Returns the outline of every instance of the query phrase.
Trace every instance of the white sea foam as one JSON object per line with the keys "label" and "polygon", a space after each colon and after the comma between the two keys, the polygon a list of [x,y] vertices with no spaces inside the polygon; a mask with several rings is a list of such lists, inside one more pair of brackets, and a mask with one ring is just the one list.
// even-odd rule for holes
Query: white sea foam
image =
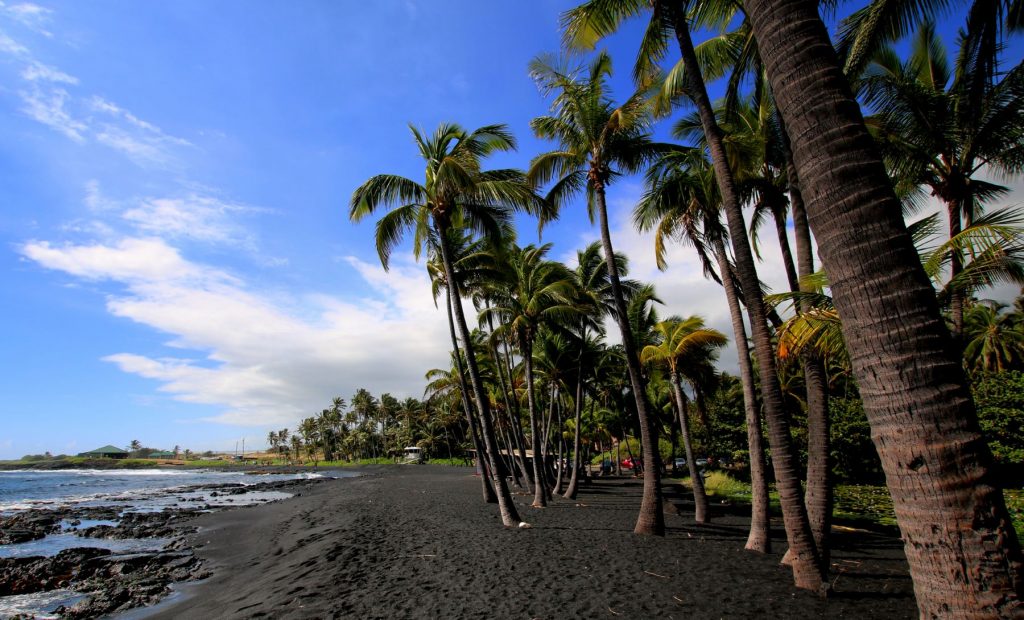
{"label": "white sea foam", "polygon": [[57,618],[60,617],[52,612],[59,605],[69,606],[87,596],[68,590],[53,590],[45,592],[0,597],[0,618],[12,617],[21,614],[38,619],[46,619]]}

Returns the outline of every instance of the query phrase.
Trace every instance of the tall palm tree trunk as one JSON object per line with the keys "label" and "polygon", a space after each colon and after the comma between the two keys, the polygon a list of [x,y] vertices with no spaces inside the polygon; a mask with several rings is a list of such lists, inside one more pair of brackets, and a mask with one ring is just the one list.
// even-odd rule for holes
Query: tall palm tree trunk
{"label": "tall palm tree trunk", "polygon": [[794,259],[787,232],[786,219],[783,213],[773,212],[773,219],[775,226],[777,237],[780,247],[780,251],[790,290],[794,291],[799,289],[797,270],[794,263]]}
{"label": "tall palm tree trunk", "polygon": [[831,284],[835,307],[843,320],[842,329],[902,533],[921,617],[994,618],[1020,617],[1024,610],[1024,560],[1001,493],[993,477],[991,454],[981,434],[963,371],[939,312],[933,291],[904,225],[899,202],[839,65],[816,3],[809,0],[746,0],[746,6],[779,108],[793,142],[793,152],[808,213]]}
{"label": "tall palm tree trunk", "polygon": [[[576,499],[578,491],[579,472],[581,464],[580,459],[580,451],[581,437],[580,432],[581,416],[583,404],[583,388],[582,347],[579,359],[577,377],[576,396],[574,404],[574,430],[572,470],[568,487],[564,495],[566,499]],[[582,342],[585,342],[585,327],[582,333]]]}
{"label": "tall palm tree trunk", "polygon": [[565,473],[564,468],[565,456],[566,458],[564,436],[562,431],[563,425],[562,410],[560,405],[556,410],[557,427],[556,432],[556,437],[558,444],[558,452],[557,475],[553,493],[558,494],[562,494]]}
{"label": "tall palm tree trunk", "polygon": [[631,328],[628,322],[626,308],[609,229],[604,184],[593,181],[595,198],[599,213],[602,244],[616,310],[615,315],[619,326],[630,379],[639,418],[644,464],[644,480],[641,507],[634,530],[636,534],[664,535],[663,499],[660,483],[660,462],[655,429],[646,400],[639,359]]}
{"label": "tall palm tree trunk", "polygon": [[[965,299],[962,291],[955,287],[951,290],[950,299],[950,313],[953,325],[953,333],[954,339],[959,347],[963,332]],[[961,217],[962,209],[959,200],[952,200],[947,203],[947,212],[949,223],[949,238],[953,239],[962,232]],[[958,249],[954,248],[950,250],[950,282],[963,270],[963,257]]]}
{"label": "tall palm tree trunk", "polygon": [[504,363],[500,358],[500,354],[496,345],[492,349],[499,379],[499,388],[502,392],[508,428],[506,434],[508,438],[506,442],[509,458],[512,462],[515,474],[514,481],[517,487],[529,489],[528,478],[526,471],[525,448],[518,432],[518,423],[515,418],[517,414],[514,409],[503,379],[504,375],[503,370]]}
{"label": "tall palm tree trunk", "polygon": [[[827,371],[821,358],[810,351],[802,357],[807,399],[808,419],[808,462],[805,501],[813,535],[823,566],[830,567],[830,535],[834,502],[831,469],[830,444],[830,428]],[[782,144],[786,162],[794,227],[798,275],[802,278],[814,273],[814,255],[808,220],[797,172],[784,122],[780,119],[782,130]],[[808,312],[811,308],[809,302],[803,300],[799,312]]]}
{"label": "tall palm tree trunk", "polygon": [[527,336],[522,344],[522,352],[524,360],[527,386],[527,397],[531,434],[531,447],[533,454],[532,462],[534,477],[534,494],[533,507],[547,507],[547,478],[545,474],[541,449],[540,432],[535,403],[532,352],[532,340]]}
{"label": "tall palm tree trunk", "polygon": [[695,521],[700,524],[711,522],[708,508],[708,502],[701,474],[697,468],[693,452],[688,417],[688,404],[681,388],[679,373],[673,366],[670,370],[670,377],[675,404],[680,426],[687,463],[690,475],[691,483],[695,506]]}
{"label": "tall palm tree trunk", "polygon": [[[439,244],[453,313],[460,337],[463,342],[472,388],[480,416],[481,427],[485,452],[492,471],[496,473],[500,472],[498,448],[490,414],[489,403],[483,389],[483,385],[472,346],[472,341],[461,304],[461,298],[451,259],[446,230],[438,226]],[[496,490],[499,509],[503,523],[507,527],[517,526],[521,521],[510,493],[504,476],[498,475],[496,479]]]}
{"label": "tall palm tree trunk", "polygon": [[[556,401],[556,388],[552,381],[549,392],[548,412],[542,435],[542,463],[550,484],[554,484],[555,476],[548,465],[549,461],[548,457],[553,449],[552,442],[553,419],[555,415]],[[551,495],[549,488],[548,499]]]}
{"label": "tall palm tree trunk", "polygon": [[456,367],[459,377],[462,404],[470,430],[474,447],[477,453],[478,461],[481,466],[481,481],[483,498],[486,503],[494,503],[498,501],[490,480],[491,469],[487,467],[484,446],[479,437],[477,417],[473,412],[469,399],[469,390],[465,380],[465,374],[462,364],[460,350],[456,337],[453,313],[452,297],[450,293],[446,297],[446,304],[451,340],[456,363]]}
{"label": "tall palm tree trunk", "polygon": [[736,269],[746,302],[760,373],[764,412],[769,428],[774,469],[792,561],[794,580],[797,587],[819,591],[823,589],[825,577],[811,532],[800,482],[787,414],[785,410],[775,365],[775,358],[760,286],[733,177],[724,148],[722,131],[717,123],[695,53],[685,13],[677,11],[674,16],[674,28],[689,82],[689,95],[697,108],[709,147],[716,179],[727,219],[736,260]]}
{"label": "tall palm tree trunk", "polygon": [[[495,366],[499,389],[501,393],[506,417],[510,429],[504,433],[504,442],[507,449],[508,459],[513,477],[513,482],[517,488],[523,488],[522,475],[521,471],[525,469],[522,462],[517,468],[515,448],[521,446],[518,442],[518,436],[511,428],[512,422],[512,408],[510,403],[509,394],[505,381],[504,370],[504,364],[500,359],[497,343],[493,337],[490,340],[490,352]],[[494,334],[494,327],[491,314],[486,313],[490,333]],[[515,443],[509,441],[510,435]]]}
{"label": "tall palm tree trunk", "polygon": [[528,483],[532,481],[532,473],[527,466],[526,445],[526,441],[522,426],[522,419],[519,400],[516,396],[514,390],[514,381],[512,355],[509,349],[509,345],[506,341],[504,344],[504,353],[505,367],[508,373],[509,383],[510,399],[512,403],[512,408],[511,412],[514,418],[513,431],[516,437],[516,441],[519,448],[519,458],[523,473]]}
{"label": "tall palm tree trunk", "polygon": [[729,263],[724,243],[721,238],[715,238],[714,246],[732,323],[744,400],[745,422],[746,422],[752,491],[750,529],[745,549],[765,553],[771,551],[770,524],[770,510],[766,461],[761,421],[756,398],[754,376],[747,343],[747,336],[735,283]]}

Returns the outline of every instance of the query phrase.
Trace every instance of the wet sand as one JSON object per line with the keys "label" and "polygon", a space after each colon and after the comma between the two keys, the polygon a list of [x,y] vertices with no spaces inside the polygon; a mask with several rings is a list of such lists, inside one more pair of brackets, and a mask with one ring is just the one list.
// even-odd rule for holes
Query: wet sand
{"label": "wet sand", "polygon": [[778,565],[786,546],[781,529],[773,531],[774,553],[763,555],[744,551],[748,519],[723,506],[713,507],[714,523],[703,526],[692,524],[692,505],[670,491],[665,538],[632,535],[641,489],[639,480],[599,479],[582,489],[576,502],[558,498],[546,509],[529,509],[530,495],[516,494],[517,507],[532,529],[504,529],[494,505],[484,504],[472,469],[431,466],[396,466],[368,470],[366,476],[300,487],[298,497],[280,502],[205,515],[194,520],[200,531],[190,539],[214,576],[188,589],[188,594],[153,610],[149,618],[569,618],[915,618],[917,614],[901,543],[894,537],[858,531],[836,533],[833,566],[834,594],[828,601],[793,587],[789,570]]}

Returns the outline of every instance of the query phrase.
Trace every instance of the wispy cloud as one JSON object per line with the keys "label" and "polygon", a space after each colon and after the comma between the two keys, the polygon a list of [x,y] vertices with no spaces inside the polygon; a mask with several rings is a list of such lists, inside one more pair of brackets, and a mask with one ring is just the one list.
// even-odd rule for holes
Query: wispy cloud
{"label": "wispy cloud", "polygon": [[27,90],[18,91],[23,103],[22,111],[31,118],[63,134],[70,139],[83,144],[86,140],[84,133],[88,130],[87,124],[81,120],[74,118],[66,107],[71,97],[67,91],[62,88],[41,89],[37,85]]}
{"label": "wispy cloud", "polygon": [[23,57],[29,54],[28,48],[13,39],[1,30],[0,33],[0,53],[8,54],[18,57]]}
{"label": "wispy cloud", "polygon": [[[22,101],[22,111],[29,117],[55,130],[79,144],[84,144],[93,140],[119,152],[141,167],[177,168],[180,149],[193,146],[188,140],[168,134],[159,127],[110,101],[95,94],[75,96],[66,87],[80,87],[80,79],[60,69],[43,63],[36,59],[29,49],[0,30],[0,52],[13,56],[24,64],[20,76],[26,86],[17,92]],[[5,5],[0,1],[0,15],[16,18],[23,23],[39,25],[49,19],[50,10],[30,4]]]}
{"label": "wispy cloud", "polygon": [[6,17],[46,37],[53,37],[52,33],[46,29],[47,24],[50,22],[53,10],[31,3],[23,3],[7,4],[0,2],[0,12]]}
{"label": "wispy cloud", "polygon": [[37,61],[32,61],[21,73],[22,78],[31,82],[42,81],[72,84],[78,84],[79,80],[75,77]]}
{"label": "wispy cloud", "polygon": [[248,245],[253,244],[249,233],[235,222],[234,216],[256,212],[255,208],[225,202],[219,199],[203,196],[192,195],[182,198],[153,198],[144,200],[137,206],[123,212],[120,216],[141,232],[171,238],[187,238],[206,242]]}
{"label": "wispy cloud", "polygon": [[139,118],[130,112],[99,96],[92,96],[87,103],[89,108],[110,118],[110,121],[97,122],[95,128],[97,141],[121,152],[137,163],[144,165],[151,164],[170,164],[173,160],[173,150],[178,147],[189,147],[191,143],[183,139],[168,135],[155,125]]}
{"label": "wispy cloud", "polygon": [[[120,232],[120,236],[161,238],[166,241],[187,241],[207,244],[242,248],[251,253],[256,250],[256,235],[245,225],[244,218],[274,212],[270,209],[238,203],[215,195],[189,191],[180,195],[113,198],[104,193],[98,180],[94,179],[85,183],[83,204],[87,207],[91,222],[75,224],[80,231],[97,230]],[[118,234],[103,234],[102,238],[117,240]],[[213,193],[213,188],[203,188]]]}

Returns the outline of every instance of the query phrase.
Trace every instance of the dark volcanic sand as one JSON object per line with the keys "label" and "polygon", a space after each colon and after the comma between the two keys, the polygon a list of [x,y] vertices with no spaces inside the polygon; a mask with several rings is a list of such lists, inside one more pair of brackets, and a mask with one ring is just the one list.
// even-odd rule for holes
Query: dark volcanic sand
{"label": "dark volcanic sand", "polygon": [[189,598],[154,611],[153,618],[576,618],[915,618],[917,612],[899,539],[861,532],[837,532],[833,562],[834,596],[827,601],[793,587],[789,570],[778,565],[785,547],[781,531],[775,533],[776,552],[764,556],[745,551],[746,518],[717,513],[711,526],[693,526],[691,507],[677,495],[670,498],[684,513],[667,515],[668,532],[665,539],[632,535],[641,489],[639,480],[599,480],[582,490],[576,503],[558,498],[546,509],[529,509],[531,496],[516,494],[517,507],[532,529],[502,529],[496,507],[481,502],[478,481],[467,468],[409,466],[381,469],[365,477],[312,485],[292,500],[202,516],[194,540],[215,576],[189,590]]}

